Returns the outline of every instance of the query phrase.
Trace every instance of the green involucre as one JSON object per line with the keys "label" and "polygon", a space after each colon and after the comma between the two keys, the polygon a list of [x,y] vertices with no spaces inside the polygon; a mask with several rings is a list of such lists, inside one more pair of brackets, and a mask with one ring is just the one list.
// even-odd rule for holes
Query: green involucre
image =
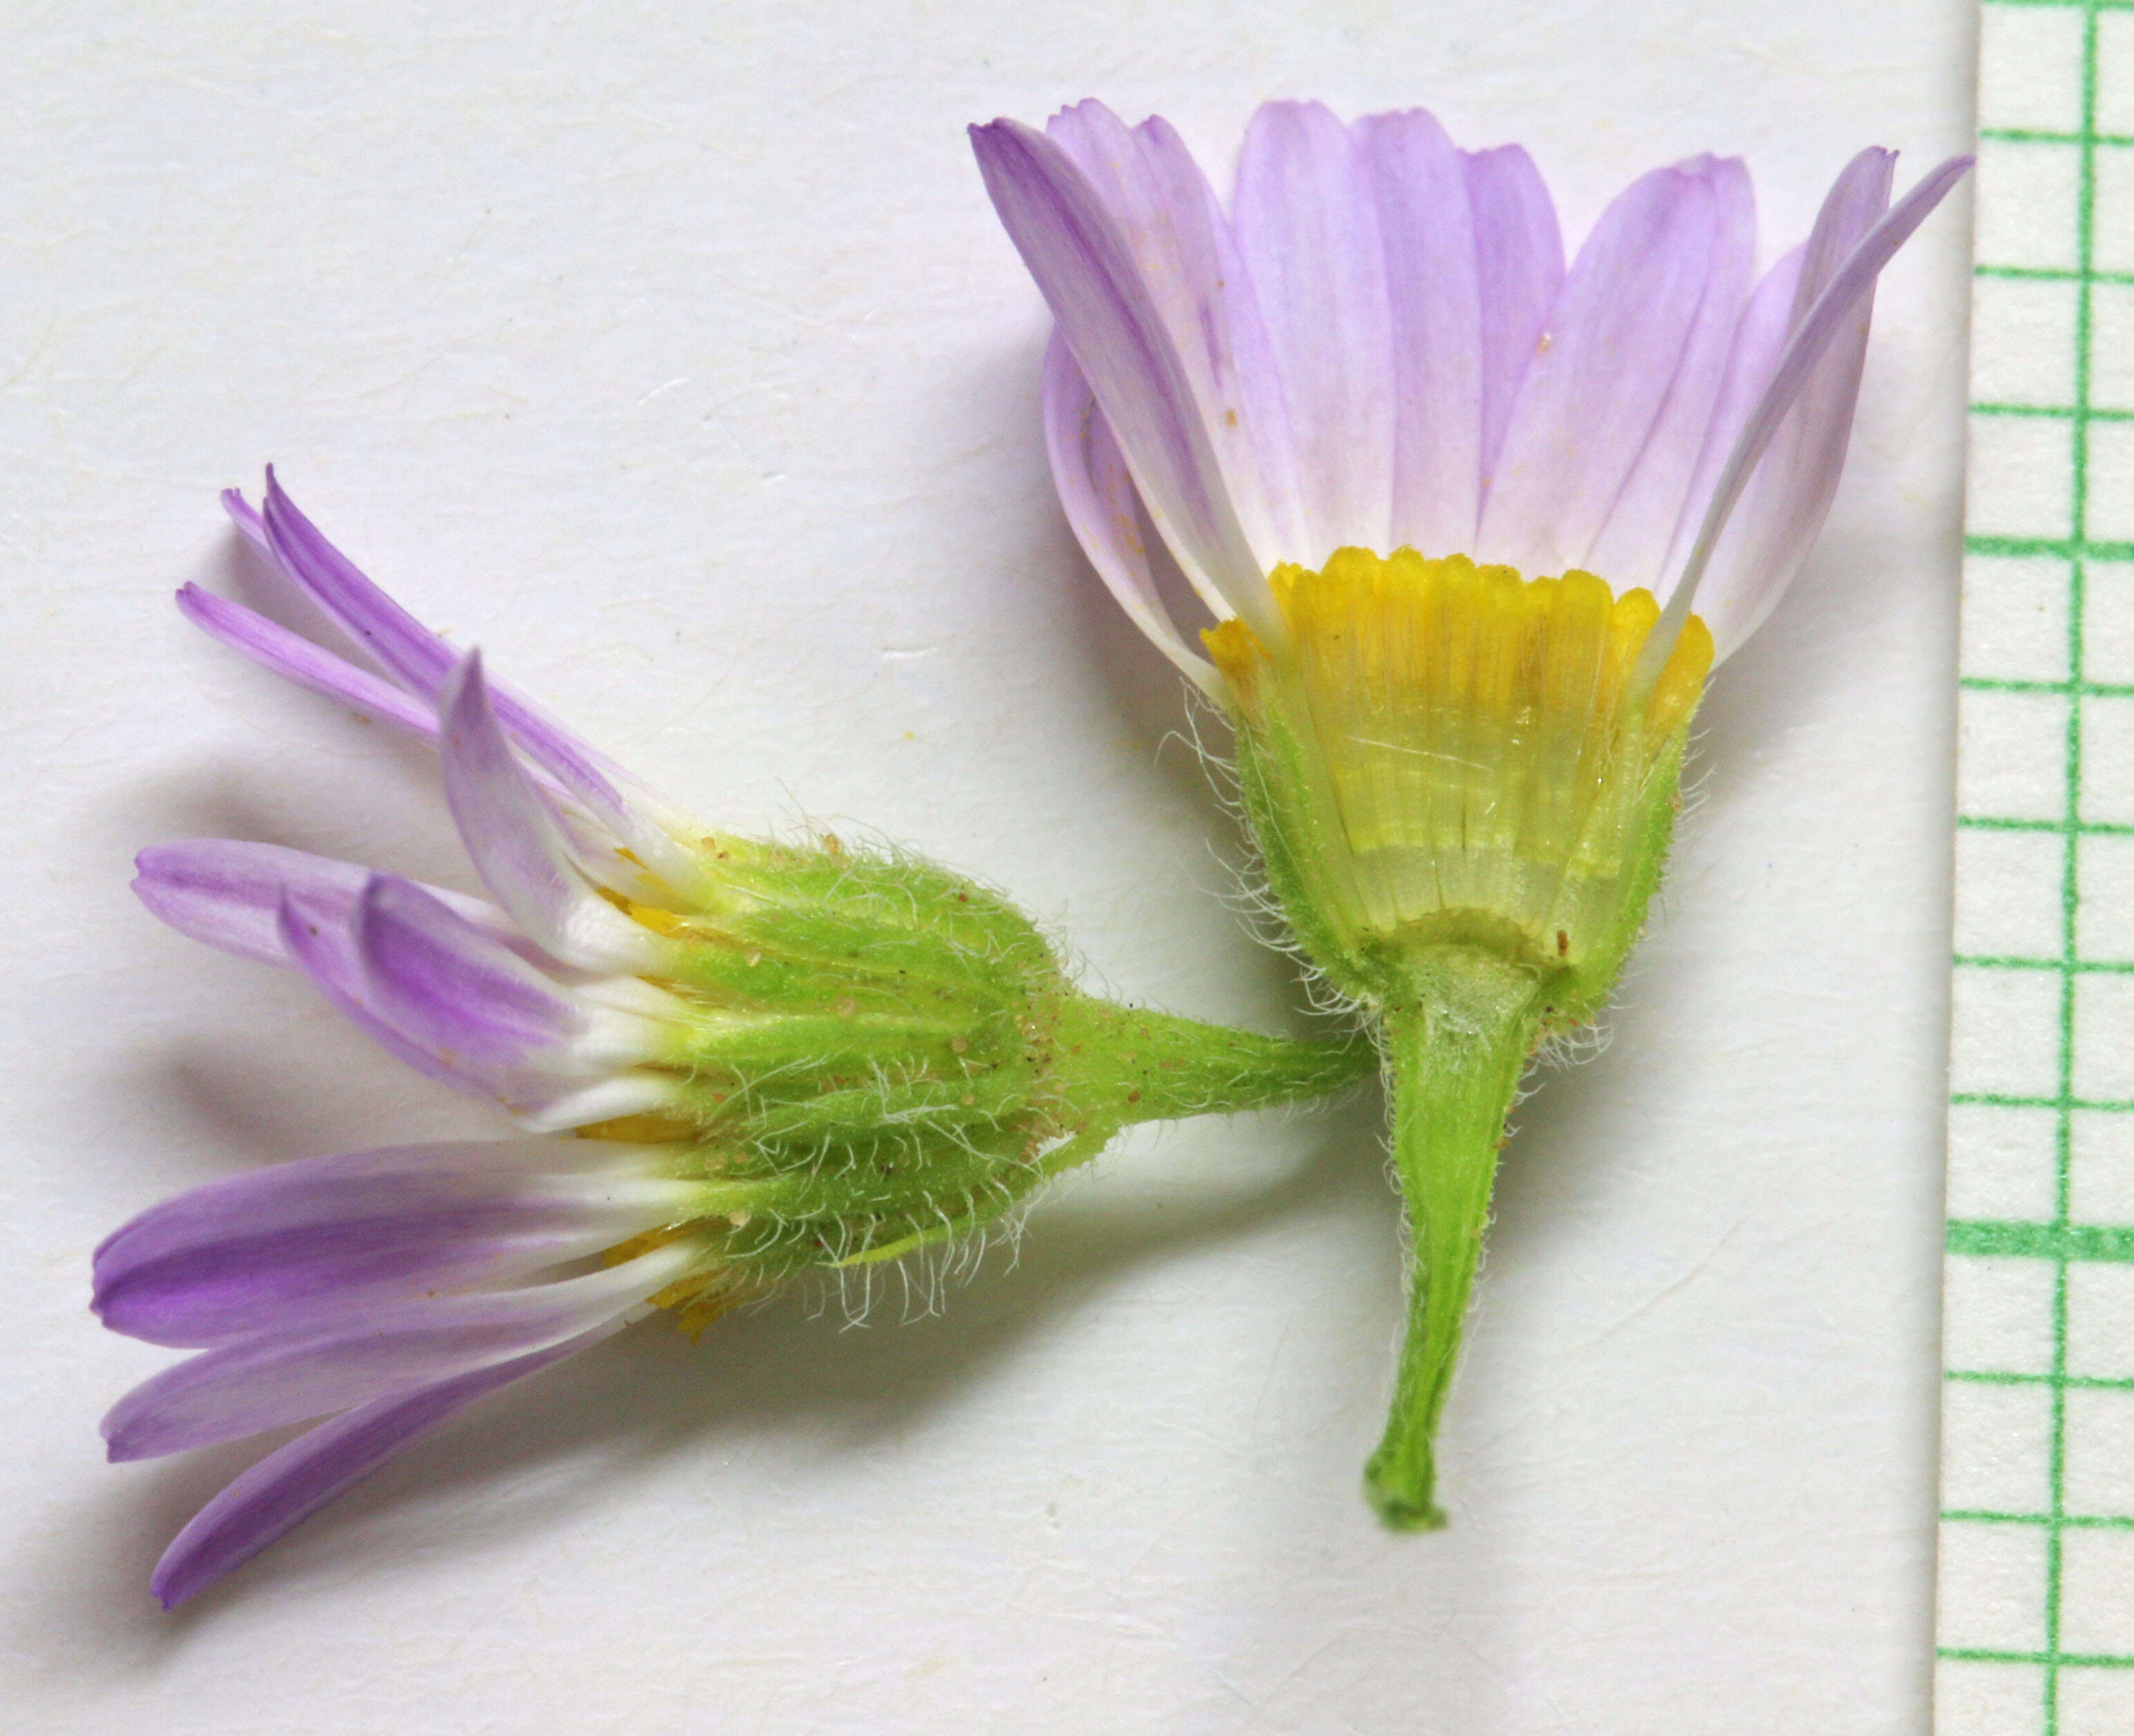
{"label": "green involucre", "polygon": [[713,1180],[737,1207],[718,1229],[722,1292],[758,1292],[806,1269],[867,1265],[983,1229],[1059,1171],[1093,1157],[1120,1129],[1139,1121],[1248,1110],[1333,1092],[1371,1072],[1376,1055],[1362,1035],[1314,1043],[1269,1038],[1109,1003],[1079,991],[1036,925],[992,892],[925,861],[836,849],[737,845],[718,840],[718,874],[730,896],[688,911],[632,909],[676,946],[661,984],[690,1008],[684,1034],[668,1063],[681,1089],[661,1113],[595,1129],[602,1136],[668,1141],[677,1172]]}

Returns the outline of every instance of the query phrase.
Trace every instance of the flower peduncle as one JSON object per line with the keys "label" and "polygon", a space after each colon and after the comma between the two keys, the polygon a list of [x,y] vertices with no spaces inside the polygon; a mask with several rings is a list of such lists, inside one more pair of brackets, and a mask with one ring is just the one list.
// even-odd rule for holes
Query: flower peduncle
{"label": "flower peduncle", "polygon": [[1407,960],[1407,996],[1383,1011],[1387,1064],[1393,1087],[1393,1155],[1408,1221],[1406,1326],[1385,1435],[1364,1468],[1365,1492],[1387,1524],[1401,1530],[1436,1530],[1446,1522],[1436,1500],[1435,1439],[1460,1348],[1465,1319],[1486,1227],[1505,1118],[1546,1015],[1543,976],[1480,948],[1433,947]]}

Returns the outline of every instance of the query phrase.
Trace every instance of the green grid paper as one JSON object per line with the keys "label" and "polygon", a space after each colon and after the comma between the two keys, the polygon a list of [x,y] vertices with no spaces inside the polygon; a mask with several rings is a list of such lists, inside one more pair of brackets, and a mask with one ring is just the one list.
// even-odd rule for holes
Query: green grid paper
{"label": "green grid paper", "polygon": [[1936,1736],[2134,1736],[2134,0],[1983,0],[1970,498],[1963,624],[1947,1279]]}

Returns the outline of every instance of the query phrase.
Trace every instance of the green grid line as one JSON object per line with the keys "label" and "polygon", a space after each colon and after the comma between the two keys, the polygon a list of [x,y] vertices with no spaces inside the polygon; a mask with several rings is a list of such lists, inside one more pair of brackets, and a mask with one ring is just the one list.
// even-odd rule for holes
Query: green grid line
{"label": "green grid line", "polygon": [[1948,1254],[1976,1257],[2047,1258],[2063,1264],[2093,1261],[2134,1263],[2134,1227],[2077,1225],[2059,1221],[2051,1222],[1998,1220],[1951,1220],[1947,1225],[1945,1247]]}
{"label": "green grid line", "polygon": [[2079,417],[2090,422],[2119,422],[2134,421],[2134,410],[2097,408],[2079,411],[2074,406],[2035,405],[2001,403],[1980,403],[1969,406],[1971,414],[1995,417],[2074,420]]}
{"label": "green grid line", "polygon": [[[1949,1660],[2047,1665],[2049,1680],[2059,1667],[2106,1668],[2134,1668],[2134,1656],[2112,1654],[2080,1654],[2064,1652],[1943,1647],[1937,1655]],[[1997,0],[1997,3],[2053,3],[2053,0]],[[2056,1710],[2049,1729],[2057,1730]]]}
{"label": "green grid line", "polygon": [[[2134,1668],[2134,1657],[2069,1654],[2062,1650],[2064,1534],[2072,1528],[2134,1530],[2134,1517],[2070,1514],[2066,1506],[2067,1391],[2089,1382],[2068,1372],[2069,1267],[2089,1261],[2134,1261],[2134,1228],[2078,1225],[2071,1221],[2072,1116],[2080,1109],[2134,1112],[2134,1102],[2078,1099],[2074,1092],[2076,986],[2085,972],[2134,968],[2083,961],[2078,951],[2079,848],[2084,836],[2134,832],[2085,821],[2080,810],[2084,711],[2088,702],[2127,697],[2127,692],[2086,680],[2083,639],[2088,567],[2093,561],[2134,559],[2134,545],[2089,542],[2087,475],[2091,422],[2134,419],[2092,407],[2090,357],[2094,287],[2100,281],[2134,282],[2134,272],[2102,280],[2094,266],[2097,152],[2129,141],[2097,130],[2099,12],[2134,9],[2134,0],[1982,0],[1987,6],[2057,6],[2082,12],[2081,130],[2072,134],[1985,128],[1982,138],[2065,145],[2078,151],[2077,268],[2072,272],[1978,265],[1977,275],[2075,283],[2075,401],[2067,407],[1974,403],[1973,414],[2058,418],[2069,423],[2071,460],[2069,534],[2065,539],[1967,536],[1968,553],[2052,557],[2066,562],[2068,572],[2068,679],[2053,683],[1963,678],[1966,691],[2050,694],[2067,698],[2063,755],[2061,817],[2053,822],[1961,816],[1958,827],[2059,835],[2061,841],[2058,957],[1956,955],[1957,967],[2058,972],[2055,1092],[2043,1097],[1990,1092],[1952,1092],[1951,1102],[2040,1108],[2054,1115],[2054,1214],[2048,1223],[1957,1218],[1945,1227],[1948,1256],[2050,1261],[2053,1268],[2051,1370],[2044,1376],[1999,1376],[1977,1371],[1948,1371],[1947,1379],[2045,1386],[2050,1398],[2046,1510],[2034,1514],[1958,1509],[1943,1512],[1945,1521],[2037,1526],[2045,1534],[2044,1648],[2036,1652],[1938,1647],[1941,1658],[2031,1664],[2040,1667],[2044,1736],[2059,1736],[2061,1671],[2075,1666]],[[2134,1390],[2133,1381],[2108,1384]]]}
{"label": "green grid line", "polygon": [[2134,1391],[2134,1377],[2118,1377],[2025,1373],[2006,1371],[1973,1370],[1946,1370],[1943,1375],[1944,1382],[2008,1386],[2057,1386],[2069,1390]]}
{"label": "green grid line", "polygon": [[2134,962],[2094,961],[2033,957],[2017,956],[1956,955],[1953,963],[1960,967],[2045,972],[2072,972],[2077,974],[2116,975],[2134,974]]}
{"label": "green grid line", "polygon": [[[2049,557],[2068,560],[2084,559],[2107,562],[2134,562],[2134,542],[2092,542],[2079,534],[2069,538],[2025,538],[1976,534],[1965,538],[1966,552],[1982,555]],[[2071,418],[2078,438],[2086,436],[2085,422],[2096,418],[2085,405],[2079,416]]]}
{"label": "green grid line", "polygon": [[2016,128],[1980,128],[1978,135],[1982,140],[2012,142],[2036,142],[2075,146],[2088,142],[2100,147],[2134,146],[2134,135],[2098,134],[2087,141],[2082,133]]}
{"label": "green grid line", "polygon": [[1965,691],[2012,692],[2120,698],[2134,697],[2134,684],[1966,677],[1960,679],[1959,687]]}
{"label": "green grid line", "polygon": [[2134,1099],[2090,1099],[2064,1095],[2030,1095],[1992,1092],[1952,1092],[1950,1101],[1953,1105],[2045,1109],[2065,1112],[2134,1112]]}
{"label": "green grid line", "polygon": [[2134,836],[2134,824],[2062,819],[2050,820],[1958,815],[1955,822],[1958,829],[2110,837]]}
{"label": "green grid line", "polygon": [[2074,268],[1975,264],[1972,271],[1974,277],[2025,281],[2058,282],[2122,286],[2134,283],[2134,272],[2083,271]]}

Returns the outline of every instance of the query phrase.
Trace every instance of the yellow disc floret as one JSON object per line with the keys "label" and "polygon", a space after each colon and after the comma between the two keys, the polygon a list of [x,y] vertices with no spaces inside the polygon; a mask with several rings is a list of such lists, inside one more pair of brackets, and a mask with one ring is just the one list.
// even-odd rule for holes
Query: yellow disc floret
{"label": "yellow disc floret", "polygon": [[1566,969],[1603,987],[1636,931],[1665,846],[1683,740],[1712,661],[1710,634],[1692,617],[1649,692],[1630,692],[1633,666],[1660,612],[1645,590],[1615,596],[1603,580],[1582,571],[1528,581],[1507,567],[1342,548],[1317,572],[1286,565],[1271,576],[1288,642],[1271,649],[1236,620],[1205,635],[1234,697],[1246,785],[1275,886],[1310,951],[1349,991],[1375,999],[1374,958],[1443,941],[1477,944],[1546,970]]}

